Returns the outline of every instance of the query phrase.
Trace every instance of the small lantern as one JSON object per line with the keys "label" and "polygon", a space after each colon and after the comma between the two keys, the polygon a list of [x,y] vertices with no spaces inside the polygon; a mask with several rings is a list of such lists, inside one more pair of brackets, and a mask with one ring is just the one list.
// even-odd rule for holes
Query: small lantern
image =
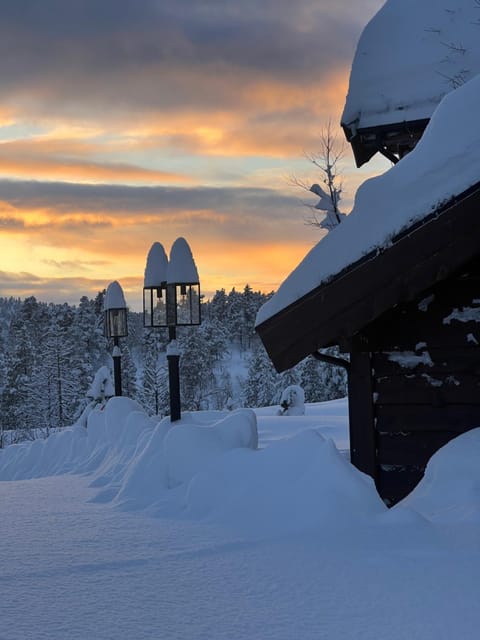
{"label": "small lantern", "polygon": [[201,324],[200,309],[200,288],[198,272],[189,246],[184,238],[178,238],[172,246],[167,271],[167,309],[166,318],[168,326],[186,326],[197,325]]}
{"label": "small lantern", "polygon": [[118,282],[114,281],[108,285],[104,301],[105,323],[105,334],[107,338],[118,338],[128,336],[127,319],[127,307],[122,288]]}
{"label": "small lantern", "polygon": [[155,242],[152,246],[148,254],[146,263],[143,296],[143,309],[144,327],[148,328],[167,327],[167,276],[168,260],[164,248],[159,242]]}

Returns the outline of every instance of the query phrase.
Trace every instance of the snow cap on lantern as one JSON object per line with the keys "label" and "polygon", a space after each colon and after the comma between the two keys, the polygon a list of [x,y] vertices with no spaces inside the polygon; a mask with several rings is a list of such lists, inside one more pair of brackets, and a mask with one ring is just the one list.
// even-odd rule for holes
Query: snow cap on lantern
{"label": "snow cap on lantern", "polygon": [[168,299],[167,312],[167,325],[172,326],[200,325],[200,286],[198,273],[190,247],[184,238],[180,237],[174,243],[171,249],[167,272],[167,295]]}
{"label": "snow cap on lantern", "polygon": [[105,326],[105,333],[107,338],[113,338],[124,337],[128,335],[127,322],[127,307],[122,288],[118,281],[114,281],[108,285],[104,300]]}
{"label": "snow cap on lantern", "polygon": [[150,249],[147,258],[145,270],[143,303],[144,327],[167,327],[166,308],[166,285],[168,265],[168,259],[162,243],[155,242]]}
{"label": "snow cap on lantern", "polygon": [[156,288],[164,285],[167,279],[168,259],[166,253],[162,244],[156,241],[151,247],[147,257],[144,281],[144,287],[149,288],[151,287]]}
{"label": "snow cap on lantern", "polygon": [[167,275],[167,284],[174,284],[183,283],[186,284],[199,284],[199,278],[198,273],[191,250],[186,240],[182,237],[176,239],[172,246],[170,253],[170,260],[168,264]]}

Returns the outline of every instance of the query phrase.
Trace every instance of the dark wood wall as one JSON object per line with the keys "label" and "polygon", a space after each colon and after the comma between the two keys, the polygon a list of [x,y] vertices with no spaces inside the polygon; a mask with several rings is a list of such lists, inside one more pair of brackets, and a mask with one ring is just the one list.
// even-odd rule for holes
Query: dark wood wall
{"label": "dark wood wall", "polygon": [[433,453],[457,435],[480,425],[480,262],[476,261],[455,277],[436,285],[413,302],[398,305],[381,316],[353,339],[349,392],[352,447],[352,463],[373,476],[380,494],[387,504],[393,504],[409,493],[422,477],[426,464]]}

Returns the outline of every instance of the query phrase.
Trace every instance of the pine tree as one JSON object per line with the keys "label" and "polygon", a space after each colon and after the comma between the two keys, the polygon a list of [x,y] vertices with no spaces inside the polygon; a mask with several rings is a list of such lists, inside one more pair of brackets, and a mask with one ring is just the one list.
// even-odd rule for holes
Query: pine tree
{"label": "pine tree", "polygon": [[248,361],[248,372],[243,394],[243,402],[246,407],[258,407],[269,406],[275,403],[277,392],[278,377],[268,356],[262,345],[256,343],[252,353]]}
{"label": "pine tree", "polygon": [[169,405],[168,384],[168,375],[164,353],[165,341],[162,337],[161,333],[153,330],[146,330],[144,334],[142,346],[144,354],[143,363],[144,365],[137,397],[142,405],[149,415],[162,415],[167,413]]}
{"label": "pine tree", "polygon": [[121,346],[121,364],[122,386],[122,395],[130,398],[135,399],[137,395],[137,383],[136,378],[137,374],[136,369],[128,344],[124,343]]}

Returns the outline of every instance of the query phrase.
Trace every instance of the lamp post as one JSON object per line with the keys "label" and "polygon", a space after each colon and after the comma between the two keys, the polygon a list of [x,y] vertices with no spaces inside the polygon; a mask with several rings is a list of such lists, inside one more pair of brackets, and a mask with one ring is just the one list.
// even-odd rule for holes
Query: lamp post
{"label": "lamp post", "polygon": [[119,338],[128,336],[127,315],[127,307],[122,288],[118,282],[114,281],[108,285],[104,301],[105,334],[107,338],[113,338],[114,346],[112,355],[114,366],[114,376],[115,396],[122,396],[121,370],[121,353],[119,345]]}
{"label": "lamp post", "polygon": [[170,418],[172,422],[180,419],[181,414],[179,370],[179,352],[176,341],[176,327],[197,325],[201,324],[200,305],[200,286],[198,272],[189,246],[184,238],[178,238],[172,246],[169,261],[162,245],[157,242],[153,244],[147,257],[144,286],[144,326],[152,328],[158,327],[169,328],[169,343],[167,349],[167,357],[169,374]]}

